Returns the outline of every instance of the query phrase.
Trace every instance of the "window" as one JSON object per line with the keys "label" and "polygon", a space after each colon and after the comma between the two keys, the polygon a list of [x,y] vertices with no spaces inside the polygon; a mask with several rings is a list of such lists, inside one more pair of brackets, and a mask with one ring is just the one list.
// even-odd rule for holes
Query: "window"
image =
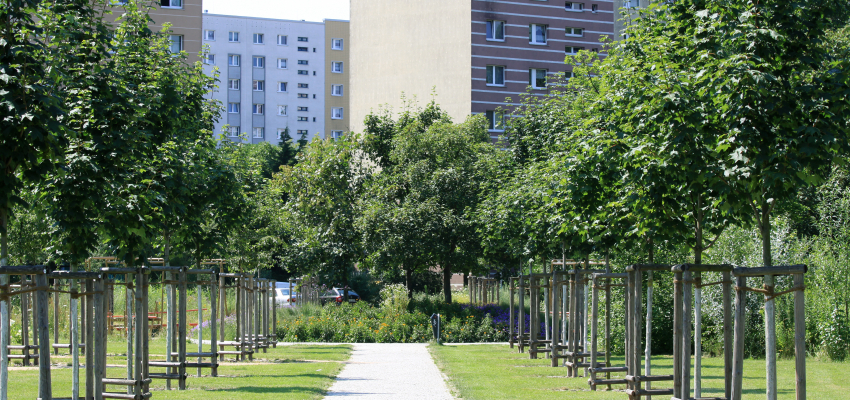
{"label": "window", "polygon": [[333,63],[332,61],[332,67],[331,71],[334,73],[342,73],[343,71],[343,63],[334,61]]}
{"label": "window", "polygon": [[584,47],[574,46],[565,46],[565,54],[571,55],[575,55],[576,54],[580,51],[584,51]]}
{"label": "window", "polygon": [[298,93],[298,98],[309,98],[309,95],[305,93]]}
{"label": "window", "polygon": [[307,135],[308,133],[308,131],[306,130],[297,130],[297,134],[300,136],[301,135]]}
{"label": "window", "polygon": [[594,12],[594,13],[598,11],[598,6],[597,4],[593,4],[592,7],[592,12]]}
{"label": "window", "polygon": [[261,56],[253,56],[253,67],[258,68],[264,68],[264,60],[265,58]]}
{"label": "window", "polygon": [[307,70],[298,70],[298,75],[309,75],[309,71]]}
{"label": "window", "polygon": [[565,35],[568,36],[572,36],[579,37],[583,36],[583,29],[581,28],[571,28],[567,27],[569,28],[565,28]]}
{"label": "window", "polygon": [[279,105],[278,107],[278,111],[277,115],[282,116],[286,116],[287,114],[287,106],[285,105]]}
{"label": "window", "polygon": [[343,108],[332,108],[331,119],[342,119],[343,117]]}
{"label": "window", "polygon": [[262,127],[254,127],[253,130],[253,138],[264,138],[264,128]]}
{"label": "window", "polygon": [[256,33],[254,33],[253,36],[253,43],[256,44],[264,44],[264,34]]}
{"label": "window", "polygon": [[486,78],[486,85],[504,86],[505,74],[505,66],[500,66],[488,65],[486,68],[487,77]]}
{"label": "window", "polygon": [[505,129],[504,122],[504,113],[500,110],[486,110],[486,116],[488,123],[488,130],[502,131]]}
{"label": "window", "polygon": [[309,88],[309,85],[306,83],[298,83],[298,88]]}
{"label": "window", "polygon": [[570,11],[582,11],[584,8],[584,3],[574,2],[569,1],[565,2],[565,10]]}
{"label": "window", "polygon": [[297,51],[302,52],[309,52],[308,47],[298,47]]}
{"label": "window", "polygon": [[575,77],[574,73],[572,71],[568,71],[564,73],[565,78],[569,79]]}
{"label": "window", "polygon": [[238,79],[228,79],[228,89],[233,90],[240,90],[240,80]]}
{"label": "window", "polygon": [[204,59],[204,63],[210,65],[215,65],[215,55],[213,54],[207,54]]}
{"label": "window", "polygon": [[183,4],[182,0],[161,0],[160,3],[161,3],[161,7],[166,8],[182,8]]}
{"label": "window", "polygon": [[313,99],[316,99],[316,95],[314,93],[313,95]]}
{"label": "window", "polygon": [[316,53],[316,48],[313,48],[313,52]]}
{"label": "window", "polygon": [[253,104],[252,109],[252,114],[259,115],[263,115],[264,113],[264,104]]}
{"label": "window", "polygon": [[302,112],[306,112],[308,111],[308,107],[303,106],[299,106],[297,109],[297,111]]}
{"label": "window", "polygon": [[286,133],[286,129],[285,128],[283,129],[278,129],[277,132],[277,139],[280,140],[283,138],[285,133]]}
{"label": "window", "polygon": [[254,80],[252,84],[252,87],[253,91],[256,91],[260,92],[264,91],[264,81],[262,80]]}
{"label": "window", "polygon": [[287,45],[288,43],[287,36],[285,35],[277,35],[277,44],[280,45]]}
{"label": "window", "polygon": [[530,69],[529,78],[529,84],[532,88],[537,89],[546,89],[546,79],[547,69]]}
{"label": "window", "polygon": [[343,50],[343,39],[339,39],[336,38],[332,39],[332,50]]}
{"label": "window", "polygon": [[215,31],[213,30],[205,30],[204,33],[204,40],[209,41],[215,41]]}
{"label": "window", "polygon": [[228,113],[230,113],[235,114],[240,113],[240,103],[228,103]]}
{"label": "window", "polygon": [[487,28],[486,37],[487,40],[493,40],[504,41],[505,38],[504,33],[504,28],[505,22],[497,20],[488,20],[486,23],[486,30]]}
{"label": "window", "polygon": [[626,8],[632,8],[639,7],[640,5],[640,0],[624,0],[624,4],[623,7]]}
{"label": "window", "polygon": [[302,122],[309,122],[309,118],[307,117],[297,117],[297,121]]}
{"label": "window", "polygon": [[297,38],[298,42],[308,42],[308,37],[299,37]]}
{"label": "window", "polygon": [[228,55],[228,65],[231,66],[239,66],[240,64],[240,55]]}
{"label": "window", "polygon": [[236,137],[239,136],[240,128],[239,126],[229,126],[227,130],[228,136],[232,137]]}
{"label": "window", "polygon": [[313,71],[313,76],[316,76],[317,75],[316,71]]}
{"label": "window", "polygon": [[183,51],[183,35],[170,35],[170,39],[171,43],[170,48],[171,53],[178,53],[182,51]]}
{"label": "window", "polygon": [[287,69],[287,59],[278,59],[277,61],[277,65],[278,69]]}
{"label": "window", "polygon": [[547,44],[547,34],[548,26],[539,24],[531,24],[529,34],[529,42],[532,44]]}
{"label": "window", "polygon": [[230,31],[228,34],[228,41],[231,42],[239,42],[239,32]]}
{"label": "window", "polygon": [[308,60],[298,60],[298,65],[309,65],[309,64]]}
{"label": "window", "polygon": [[278,82],[278,92],[287,92],[287,82]]}
{"label": "window", "polygon": [[343,85],[332,85],[331,87],[332,89],[331,94],[334,96],[343,96]]}
{"label": "window", "polygon": [[338,140],[343,137],[344,133],[345,132],[341,131],[335,130],[336,131],[331,131],[331,136],[333,140]]}

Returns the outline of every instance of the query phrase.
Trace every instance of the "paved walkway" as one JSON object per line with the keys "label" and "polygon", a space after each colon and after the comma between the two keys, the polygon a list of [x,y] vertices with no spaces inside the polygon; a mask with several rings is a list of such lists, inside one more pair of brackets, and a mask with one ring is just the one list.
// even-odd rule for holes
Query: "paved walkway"
{"label": "paved walkway", "polygon": [[440,372],[427,349],[427,344],[353,344],[353,354],[329,390],[326,398],[335,398],[342,397],[354,399],[453,399]]}

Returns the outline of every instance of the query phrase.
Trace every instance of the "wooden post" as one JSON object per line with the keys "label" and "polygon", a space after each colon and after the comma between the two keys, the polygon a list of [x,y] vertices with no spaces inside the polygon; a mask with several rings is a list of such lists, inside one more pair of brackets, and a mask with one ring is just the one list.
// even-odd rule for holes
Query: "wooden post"
{"label": "wooden post", "polygon": [[[172,362],[173,358],[172,354],[174,350],[175,326],[174,320],[176,316],[174,308],[175,304],[174,291],[174,285],[173,283],[174,277],[172,272],[165,272],[166,281],[168,281],[168,284],[163,286],[163,290],[167,291],[166,302],[167,309],[166,314],[166,361]],[[171,379],[166,379],[166,390],[171,390]],[[166,370],[171,374],[176,373],[175,369],[170,367]],[[164,266],[168,267],[170,263],[166,262]]]}
{"label": "wooden post", "polygon": [[[611,359],[610,361],[611,352],[611,280],[606,278],[605,283],[605,361],[606,367],[611,367]],[[606,379],[610,379],[610,372],[606,372]],[[609,384],[607,389],[611,390],[611,385]]]}
{"label": "wooden post", "polygon": [[[51,296],[53,308],[53,344],[59,344],[59,296],[60,284],[58,279],[54,279],[53,285],[54,291]],[[54,347],[53,350],[54,355],[58,355],[58,347]]]}
{"label": "wooden post", "polygon": [[[578,298],[577,293],[577,270],[573,270],[569,277],[570,294],[569,315],[569,324],[568,328],[569,332],[568,337],[568,352],[573,353],[578,351],[577,344],[578,339],[577,320],[577,315],[576,311]],[[568,377],[577,377],[577,370],[574,366],[568,365]],[[575,357],[570,355],[567,359],[571,363],[575,362]]]}
{"label": "wooden post", "polygon": [[[134,369],[135,365],[134,361],[135,329],[135,318],[133,318],[134,313],[133,293],[130,288],[130,284],[135,281],[133,274],[125,274],[125,301],[124,322],[127,339],[127,372],[126,370],[127,379],[134,379]],[[127,387],[127,394],[133,394],[135,390],[135,387]]]}
{"label": "wooden post", "polygon": [[[217,284],[218,286],[217,272],[213,272],[209,278],[211,306],[211,337],[210,350],[212,354],[210,361],[213,366],[211,369],[211,377],[218,377],[217,369],[218,367],[218,356],[217,325],[218,321],[217,318],[218,301]],[[221,315],[222,321],[222,327],[223,325],[223,314]]]}
{"label": "wooden post", "polygon": [[552,329],[551,336],[551,341],[549,346],[551,362],[552,367],[557,367],[557,359],[558,353],[556,350],[560,344],[559,342],[560,334],[559,329],[560,325],[559,320],[559,291],[557,287],[557,276],[553,264],[550,280],[550,287],[549,292],[551,295],[551,302],[552,306],[551,310],[552,314],[551,325]]}
{"label": "wooden post", "polygon": [[529,279],[530,298],[529,321],[529,356],[532,360],[537,358],[537,344],[539,336],[539,280],[532,274],[530,274]]}
{"label": "wooden post", "polygon": [[[72,279],[70,283],[70,349],[72,360],[72,400],[78,400],[80,387],[79,376],[80,371],[79,348],[79,326],[77,317],[78,311],[78,307],[77,288],[78,284],[76,280]],[[76,265],[72,263],[71,268],[72,273],[76,271]]]}
{"label": "wooden post", "polygon": [[86,369],[94,368],[94,400],[101,400],[103,397],[103,379],[105,376],[105,365],[104,360],[106,353],[106,339],[102,332],[105,325],[103,320],[105,316],[103,312],[104,302],[104,282],[101,278],[94,282],[93,306],[94,310],[92,322],[94,333],[93,343],[87,343],[87,347],[93,347],[95,360],[93,364],[86,364]]}
{"label": "wooden post", "polygon": [[[95,395],[94,389],[95,385],[95,377],[94,364],[95,360],[94,349],[95,348],[93,327],[91,321],[85,324],[85,346],[86,395],[86,399],[93,399]],[[85,302],[86,312],[86,317],[92,318],[93,316],[92,298],[90,298]],[[89,297],[94,290],[94,282],[91,280],[86,280],[85,296]]]}
{"label": "wooden post", "polygon": [[[202,291],[202,287],[200,277],[196,276],[197,305],[198,319],[197,317],[198,339],[198,353],[203,353],[203,329],[202,325],[203,321],[203,312]],[[197,377],[201,378],[202,374],[202,368],[198,366],[197,371]],[[202,357],[198,356],[197,359],[197,363],[199,364],[203,361]]]}
{"label": "wooden post", "polygon": [[[625,284],[625,305],[624,312],[626,317],[625,330],[625,365],[627,369],[627,375],[637,376],[637,374],[634,368],[632,355],[633,343],[634,339],[632,333],[635,318],[633,305],[634,299],[634,276],[640,273],[636,268],[629,272]],[[632,382],[627,382],[627,389],[637,389],[637,385]]]}
{"label": "wooden post", "polygon": [[178,371],[179,377],[179,390],[186,390],[186,355],[187,325],[187,301],[188,299],[186,267],[182,267],[178,273],[179,277],[178,312],[179,319],[178,326],[178,361],[180,364]]}
{"label": "wooden post", "polygon": [[806,390],[806,356],[805,333],[806,328],[805,323],[805,300],[803,288],[804,286],[804,274],[793,274],[793,281],[794,287],[799,288],[795,293],[794,302],[795,349],[796,385],[796,400],[805,400],[807,395]]}
{"label": "wooden post", "polygon": [[722,284],[723,306],[723,314],[724,326],[723,330],[724,338],[724,391],[726,399],[731,399],[732,385],[733,351],[733,325],[731,299],[732,298],[731,287],[731,272],[722,272],[722,279],[724,283]]}
{"label": "wooden post", "polygon": [[591,390],[596,391],[597,389],[596,381],[597,377],[595,372],[597,367],[597,347],[598,325],[598,300],[597,280],[594,275],[591,282],[592,298],[592,314],[593,312],[591,331],[591,347],[590,351],[591,355],[590,370],[591,378],[590,382]]}
{"label": "wooden post", "polygon": [[[653,313],[652,308],[654,281],[653,271],[649,271],[647,278],[647,298],[646,319],[645,323],[646,329],[646,334],[644,357],[644,365],[645,373],[647,376],[651,375],[651,358],[652,350],[651,352],[652,334],[652,317]],[[650,381],[647,381],[644,388],[650,391],[652,382]],[[651,396],[647,396],[647,400],[651,400]]]}
{"label": "wooden post", "polygon": [[[8,400],[8,368],[9,364],[8,353],[8,347],[10,343],[10,302],[8,296],[9,290],[8,286],[10,281],[8,274],[0,274],[0,293],[2,293],[2,297],[0,297],[0,400]],[[0,256],[0,267],[7,267],[7,259]]]}
{"label": "wooden post", "polygon": [[[226,298],[225,277],[220,275],[219,275],[218,282],[218,290],[220,313],[221,323],[219,327],[220,335],[222,341],[227,340],[225,336],[226,303]],[[224,361],[224,355],[219,353],[219,361]],[[218,272],[220,274],[224,272],[223,268]],[[218,347],[214,348],[217,352]]]}
{"label": "wooden post", "polygon": [[694,357],[694,397],[697,398],[702,397],[701,382],[701,361],[702,353],[701,340],[702,330],[701,326],[702,310],[701,304],[702,302],[701,276],[701,272],[695,272],[694,299]]}
{"label": "wooden post", "polygon": [[742,394],[744,346],[745,340],[746,308],[746,292],[742,289],[746,288],[746,277],[738,275],[737,280],[735,298],[735,311],[733,363],[731,400],[741,400]]}
{"label": "wooden post", "polygon": [[515,309],[514,305],[515,293],[515,278],[511,277],[509,280],[509,342],[510,348],[513,349],[514,347],[514,338],[515,330],[514,326],[515,316]]}
{"label": "wooden post", "polygon": [[239,343],[239,348],[242,353],[237,356],[237,361],[244,361],[245,359],[244,351],[245,345],[244,340],[243,317],[242,312],[243,302],[243,292],[242,288],[243,284],[243,277],[240,275],[234,278],[234,286],[236,301],[236,306],[235,310],[236,318],[236,339]]}
{"label": "wooden post", "polygon": [[[22,361],[23,366],[30,366],[29,351],[30,340],[29,335],[29,306],[28,302],[29,296],[28,292],[20,295],[21,313],[22,332],[21,339],[22,337],[23,353],[24,357]],[[20,289],[25,290],[28,284],[27,275],[21,275]]]}
{"label": "wooden post", "polygon": [[[764,314],[765,326],[766,386],[766,396],[767,400],[777,400],[777,391],[776,348],[776,334],[775,311],[775,299],[770,299],[765,294]],[[765,289],[772,293],[774,286],[774,275],[764,275],[764,282]]]}
{"label": "wooden post", "polygon": [[692,272],[686,269],[683,273],[684,282],[682,282],[683,290],[682,335],[676,339],[681,342],[681,358],[680,365],[681,369],[676,373],[680,374],[680,381],[682,385],[682,396],[690,396],[691,346],[692,302]]}
{"label": "wooden post", "polygon": [[37,326],[39,339],[39,398],[45,400],[52,399],[50,352],[48,307],[49,297],[48,291],[49,287],[48,281],[46,275],[42,274],[38,274],[34,276],[37,292],[35,292],[38,324]]}
{"label": "wooden post", "polygon": [[519,346],[519,352],[522,353],[524,349],[525,316],[525,308],[524,310],[525,303],[524,298],[525,300],[525,282],[521,273],[519,280],[519,295],[518,305],[519,309],[518,316],[518,331],[517,335]]}
{"label": "wooden post", "polygon": [[682,308],[683,302],[683,296],[682,273],[678,271],[674,273],[674,342],[673,372],[674,380],[673,386],[674,392],[673,397],[680,399],[690,395],[682,392],[682,383],[680,371],[682,370],[682,347],[683,327],[683,312]]}

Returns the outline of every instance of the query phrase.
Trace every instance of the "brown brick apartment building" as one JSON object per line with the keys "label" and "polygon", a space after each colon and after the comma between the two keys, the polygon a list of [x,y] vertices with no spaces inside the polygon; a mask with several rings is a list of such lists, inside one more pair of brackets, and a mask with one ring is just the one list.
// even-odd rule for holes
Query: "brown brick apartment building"
{"label": "brown brick apartment building", "polygon": [[355,131],[362,129],[362,121],[368,113],[382,105],[390,105],[396,112],[402,108],[402,92],[407,99],[416,98],[420,105],[429,102],[433,93],[438,103],[458,122],[473,114],[486,114],[491,125],[491,136],[495,139],[501,132],[499,113],[495,112],[500,107],[510,112],[510,106],[518,104],[520,95],[530,88],[533,95],[546,95],[546,78],[558,73],[570,74],[572,67],[564,63],[565,56],[581,50],[602,50],[602,36],[613,38],[620,29],[618,21],[620,7],[638,7],[638,0],[430,0],[426,2],[407,0],[351,0],[351,63],[351,124]]}

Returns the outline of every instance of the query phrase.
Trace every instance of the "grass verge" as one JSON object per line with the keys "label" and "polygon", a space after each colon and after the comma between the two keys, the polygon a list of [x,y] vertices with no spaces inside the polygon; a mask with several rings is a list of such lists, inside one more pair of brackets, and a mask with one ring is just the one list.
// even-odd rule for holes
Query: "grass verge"
{"label": "grass verge", "polygon": [[[213,400],[236,399],[243,400],[266,399],[319,399],[324,396],[351,353],[351,345],[317,346],[279,346],[264,353],[256,354],[253,362],[237,363],[230,359],[219,366],[219,378],[209,377],[209,369],[202,370],[203,377],[197,378],[197,369],[188,369],[187,391],[165,390],[165,381],[155,380],[150,388],[155,399],[196,399]],[[9,399],[35,398],[37,394],[38,367],[17,367],[10,371]],[[50,357],[53,366],[52,385],[54,397],[70,398],[71,379],[70,358],[67,354]],[[126,364],[126,341],[110,340],[107,377],[116,378],[126,377],[126,369],[118,366]],[[164,343],[152,339],[151,346],[151,359],[165,359],[155,353],[165,354]],[[84,369],[81,369],[81,394],[84,394],[85,380]],[[197,351],[197,344],[187,344],[188,351]],[[151,368],[151,372],[164,372],[162,368]],[[117,387],[112,386],[109,391],[116,391]],[[176,388],[176,381],[172,381],[172,387]]]}
{"label": "grass verge", "polygon": [[[625,385],[613,385],[613,391],[607,391],[605,387],[596,392],[590,391],[586,378],[566,378],[566,368],[552,368],[549,359],[530,360],[527,354],[520,354],[506,345],[490,345],[456,346],[432,344],[429,348],[438,366],[447,377],[459,396],[465,400],[488,399],[532,399],[536,400],[568,398],[572,400],[624,400],[628,398],[622,390]],[[849,364],[811,359],[807,362],[807,383],[808,399],[832,399],[845,398],[850,387],[847,371]],[[763,360],[744,360],[744,400],[762,400],[765,395],[765,368]],[[723,397],[723,360],[719,358],[703,358],[703,396]],[[778,399],[795,399],[794,388],[795,374],[793,360],[780,360],[778,367]],[[659,356],[654,358],[653,375],[672,374],[672,356]],[[623,365],[623,356],[612,358],[612,365]],[[672,382],[661,382],[654,384],[656,388],[671,387]],[[612,374],[613,378],[625,374]]]}

